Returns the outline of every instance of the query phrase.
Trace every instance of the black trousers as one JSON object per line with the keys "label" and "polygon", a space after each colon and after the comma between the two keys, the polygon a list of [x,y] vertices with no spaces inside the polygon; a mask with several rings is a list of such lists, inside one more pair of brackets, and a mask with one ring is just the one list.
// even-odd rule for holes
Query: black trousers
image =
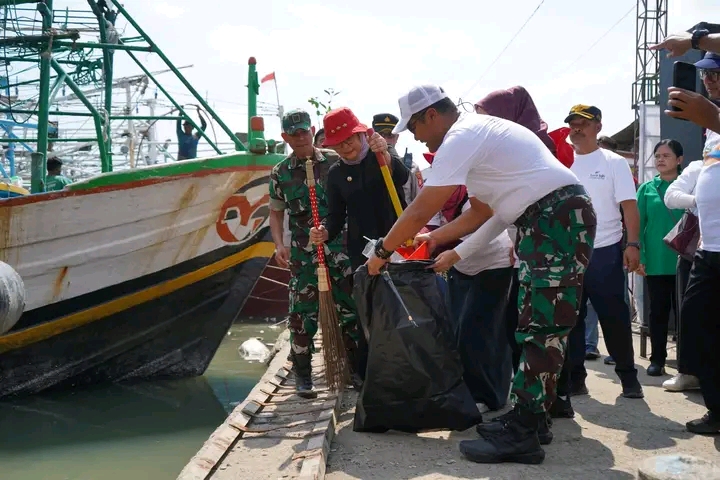
{"label": "black trousers", "polygon": [[[512,375],[511,349],[506,343],[506,313],[513,269],[509,267],[481,271],[473,276],[466,275],[453,268],[448,273],[449,294],[452,314],[457,322],[457,346],[463,365],[465,382],[475,401],[483,403],[491,410],[498,410],[506,404]],[[514,304],[511,308],[517,310]]]}
{"label": "black trousers", "polygon": [[[365,380],[367,368],[369,348],[367,340],[364,333],[364,329],[358,323],[358,336],[357,349],[355,352],[355,363],[353,369],[363,381]],[[351,265],[354,272],[365,263],[361,258],[351,258]]]}
{"label": "black trousers", "polygon": [[696,321],[698,332],[703,332],[699,337],[696,346],[699,356],[698,375],[706,408],[715,415],[720,415],[720,317],[717,300],[720,290],[720,252],[707,252],[699,249],[696,254],[690,274],[690,277],[681,309],[681,319]]}
{"label": "black trousers", "polygon": [[584,276],[583,293],[578,321],[568,337],[568,351],[558,383],[558,396],[565,396],[569,394],[572,385],[578,386],[585,383],[587,372],[584,365],[585,357],[585,318],[587,314],[587,302],[589,298],[597,314],[606,346],[610,354],[616,362],[615,370],[623,385],[637,382],[637,371],[634,361],[634,352],[629,305],[626,300],[626,275],[623,265],[623,253],[620,241],[616,244],[594,249],[588,268]]}
{"label": "black trousers", "polygon": [[654,364],[664,366],[667,358],[667,341],[670,313],[676,311],[676,280],[675,275],[647,275],[646,281],[650,303],[649,310],[649,324],[651,344],[651,351],[650,362]]}
{"label": "black trousers", "polygon": [[677,357],[678,373],[697,376],[699,362],[698,358],[699,356],[697,347],[701,333],[697,332],[697,319],[691,318],[683,318],[682,313],[682,305],[688,283],[693,262],[680,257],[677,264],[676,279],[677,330]]}
{"label": "black trousers", "polygon": [[522,348],[515,338],[515,333],[517,329],[519,313],[518,306],[519,287],[518,272],[519,269],[513,267],[508,303],[505,314],[506,331],[507,339],[511,349],[512,355],[512,366],[514,374],[518,371]]}

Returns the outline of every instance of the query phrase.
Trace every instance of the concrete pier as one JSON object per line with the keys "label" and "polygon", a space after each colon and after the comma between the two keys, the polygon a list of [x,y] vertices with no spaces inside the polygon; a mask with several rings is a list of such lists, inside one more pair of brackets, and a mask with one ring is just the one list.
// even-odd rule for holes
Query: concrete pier
{"label": "concrete pier", "polygon": [[294,384],[288,359],[289,345],[286,341],[276,354],[267,371],[247,397],[212,435],[179,475],[178,480],[231,480],[291,479],[314,480],[324,478],[330,443],[336,427],[335,413],[343,397],[329,392],[323,376],[324,366],[321,352],[313,356],[314,381],[319,398],[310,400],[297,397],[294,393]]}
{"label": "concrete pier", "polygon": [[[639,378],[644,387],[646,398],[642,400],[620,398],[621,387],[612,366],[604,365],[602,360],[587,361],[589,395],[572,398],[576,419],[557,419],[553,425],[554,441],[545,447],[546,459],[542,465],[531,466],[514,464],[484,465],[471,463],[462,457],[457,446],[460,440],[477,438],[473,428],[464,432],[439,431],[413,435],[396,432],[381,434],[356,433],[351,430],[357,393],[348,389],[340,399],[322,391],[317,401],[298,402],[296,397],[287,395],[290,384],[287,375],[286,350],[280,352],[266,375],[250,395],[215,433],[181,475],[180,479],[265,480],[289,479],[368,480],[524,479],[543,480],[629,480],[639,478],[663,480],[719,480],[712,462],[720,461],[720,437],[694,435],[686,431],[685,422],[704,415],[705,409],[699,392],[672,393],[662,390],[661,383],[674,373],[674,344],[669,343],[668,377],[650,377],[644,372],[649,362],[637,357]],[[246,432],[243,428],[258,429],[281,426],[285,427],[262,434]],[[657,476],[656,471],[676,474],[685,467],[684,476]],[[295,414],[274,416],[267,413],[293,410]],[[322,370],[321,355],[316,355],[316,373]],[[639,339],[636,335],[635,352],[639,352]],[[688,455],[699,460],[686,461]]]}

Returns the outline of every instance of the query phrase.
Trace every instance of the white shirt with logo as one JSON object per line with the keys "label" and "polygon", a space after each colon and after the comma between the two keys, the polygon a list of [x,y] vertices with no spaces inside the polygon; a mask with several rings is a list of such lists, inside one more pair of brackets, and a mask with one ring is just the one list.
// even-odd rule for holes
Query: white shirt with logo
{"label": "white shirt with logo", "polygon": [[631,170],[626,159],[608,150],[600,148],[589,154],[581,155],[576,153],[571,170],[578,178],[590,196],[597,216],[597,230],[594,245],[596,249],[616,244],[622,240],[622,228],[620,208],[620,203],[627,200],[636,200],[636,190]]}
{"label": "white shirt with logo", "polygon": [[561,164],[537,136],[530,130],[516,123],[488,115],[473,114],[462,117],[450,128],[436,154],[425,184],[430,187],[439,186],[466,185],[469,194],[492,208],[495,214],[467,239],[460,244],[455,250],[461,258],[465,258],[477,250],[485,247],[519,217],[528,207],[552,192],[562,187],[579,183],[577,178],[571,171]]}

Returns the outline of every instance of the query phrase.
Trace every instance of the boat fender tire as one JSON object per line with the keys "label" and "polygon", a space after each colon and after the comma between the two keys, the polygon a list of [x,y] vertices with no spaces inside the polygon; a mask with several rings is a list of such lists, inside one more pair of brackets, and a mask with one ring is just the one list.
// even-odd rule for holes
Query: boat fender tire
{"label": "boat fender tire", "polygon": [[17,322],[20,318],[24,310],[26,303],[26,295],[23,281],[20,275],[9,265],[0,261],[0,336],[9,331]]}

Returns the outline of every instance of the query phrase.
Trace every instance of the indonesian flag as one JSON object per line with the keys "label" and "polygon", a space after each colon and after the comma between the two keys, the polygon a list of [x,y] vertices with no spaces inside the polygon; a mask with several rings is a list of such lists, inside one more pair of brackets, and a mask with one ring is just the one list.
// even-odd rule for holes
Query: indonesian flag
{"label": "indonesian flag", "polygon": [[271,72],[273,73],[268,74],[263,77],[262,78],[260,82],[261,84],[264,83],[268,81],[274,81],[275,79],[275,72]]}

